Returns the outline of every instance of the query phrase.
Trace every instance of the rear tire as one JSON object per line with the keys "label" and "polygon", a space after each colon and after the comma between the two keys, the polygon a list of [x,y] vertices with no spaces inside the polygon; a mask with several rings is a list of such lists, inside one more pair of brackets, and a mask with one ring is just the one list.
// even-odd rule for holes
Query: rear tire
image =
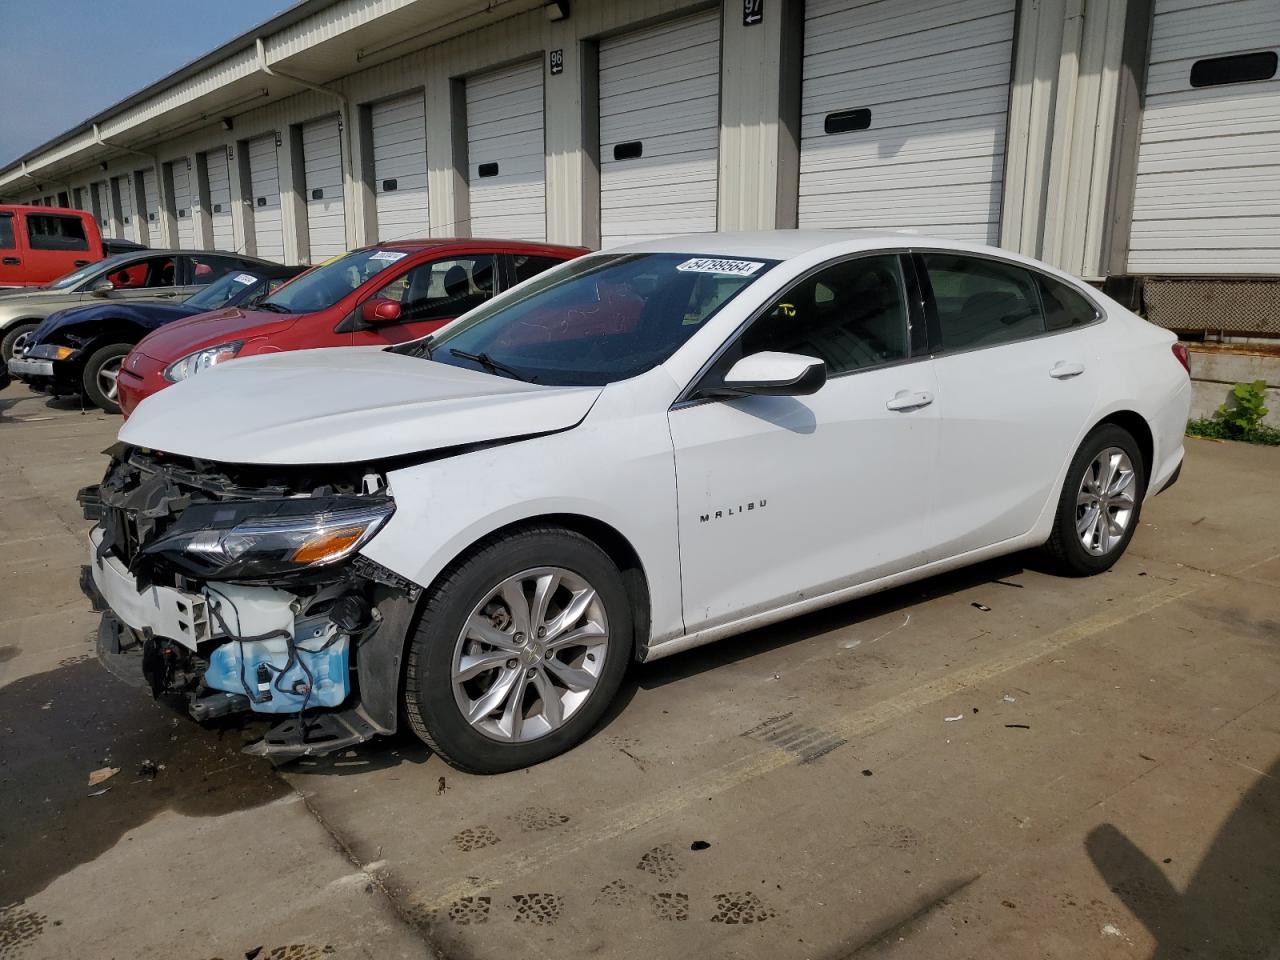
{"label": "rear tire", "polygon": [[119,343],[105,346],[94,352],[89,358],[82,373],[82,383],[85,395],[93,404],[109,413],[120,413],[116,382],[123,360],[133,348],[133,344]]}
{"label": "rear tire", "polygon": [[406,715],[416,734],[453,767],[469,772],[491,774],[522,768],[550,759],[578,744],[600,720],[616,693],[634,651],[633,610],[618,568],[602,549],[581,534],[559,527],[539,525],[491,536],[446,570],[432,588],[408,645],[404,702]]}
{"label": "rear tire", "polygon": [[1103,424],[1091,432],[1081,444],[1068,469],[1055,516],[1052,533],[1043,550],[1058,572],[1073,576],[1088,576],[1109,570],[1125,551],[1140,521],[1140,512],[1147,481],[1146,467],[1137,443],[1126,430],[1113,424]]}

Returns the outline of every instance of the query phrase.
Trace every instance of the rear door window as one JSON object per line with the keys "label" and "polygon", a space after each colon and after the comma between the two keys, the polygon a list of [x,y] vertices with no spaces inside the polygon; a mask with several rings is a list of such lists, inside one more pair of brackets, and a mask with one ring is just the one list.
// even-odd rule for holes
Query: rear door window
{"label": "rear door window", "polygon": [[82,220],[77,217],[50,215],[27,215],[26,220],[29,247],[34,250],[79,251],[88,251],[89,245]]}
{"label": "rear door window", "polygon": [[1030,272],[1014,265],[969,255],[945,253],[926,253],[921,255],[932,290],[942,351],[958,351],[997,345],[1038,335],[1046,331],[1035,279]]}
{"label": "rear door window", "polygon": [[242,269],[240,261],[224,257],[204,255],[192,255],[182,258],[186,263],[186,278],[184,282],[188,285],[202,286],[210,284],[234,269]]}
{"label": "rear door window", "polygon": [[561,260],[552,257],[518,254],[513,254],[512,259],[514,270],[514,282],[519,283],[560,264]]}

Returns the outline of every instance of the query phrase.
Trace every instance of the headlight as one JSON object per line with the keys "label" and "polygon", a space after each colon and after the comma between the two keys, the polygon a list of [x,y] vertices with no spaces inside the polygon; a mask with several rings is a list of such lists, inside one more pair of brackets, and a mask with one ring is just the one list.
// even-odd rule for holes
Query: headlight
{"label": "headlight", "polygon": [[197,351],[184,357],[170,365],[164,372],[164,377],[171,382],[179,382],[200,371],[237,356],[243,345],[243,341],[233,341]]}
{"label": "headlight", "polygon": [[189,506],[165,533],[141,550],[141,555],[162,558],[182,572],[195,577],[226,580],[251,580],[325,567],[349,557],[381,528],[394,512],[394,502],[387,496],[337,496],[217,503],[199,503]]}
{"label": "headlight", "polygon": [[40,344],[26,348],[25,356],[35,359],[65,360],[77,351],[75,347],[47,344]]}

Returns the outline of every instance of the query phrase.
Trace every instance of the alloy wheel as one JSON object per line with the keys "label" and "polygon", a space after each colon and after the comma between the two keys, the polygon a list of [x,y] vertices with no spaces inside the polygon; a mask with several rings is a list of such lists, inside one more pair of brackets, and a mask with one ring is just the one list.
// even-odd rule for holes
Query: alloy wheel
{"label": "alloy wheel", "polygon": [[1085,470],[1078,493],[1076,512],[1076,530],[1082,544],[1087,552],[1095,556],[1105,556],[1122,541],[1132,519],[1136,502],[1136,475],[1130,457],[1119,447],[1107,447],[1096,456]]}
{"label": "alloy wheel", "polygon": [[124,357],[114,357],[109,359],[100,366],[96,374],[96,378],[98,386],[104,396],[113,402],[117,401],[117,382]]}
{"label": "alloy wheel", "polygon": [[598,592],[583,577],[560,567],[539,567],[511,576],[494,587],[470,614],[456,641],[452,663],[452,683],[455,701],[467,723],[487,738],[507,742],[528,742],[558,730],[587,702],[601,677],[610,641],[607,614]]}
{"label": "alloy wheel", "polygon": [[19,334],[14,340],[11,347],[10,358],[15,359],[21,358],[31,335],[30,331]]}

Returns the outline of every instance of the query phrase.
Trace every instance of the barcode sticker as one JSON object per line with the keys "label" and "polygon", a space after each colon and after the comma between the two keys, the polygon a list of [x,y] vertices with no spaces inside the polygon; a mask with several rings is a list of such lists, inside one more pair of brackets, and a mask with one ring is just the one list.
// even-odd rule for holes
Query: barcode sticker
{"label": "barcode sticker", "polygon": [[394,262],[407,256],[406,253],[395,251],[381,250],[369,256],[371,261],[387,261]]}
{"label": "barcode sticker", "polygon": [[252,275],[242,273],[234,276],[234,282],[244,285],[250,285],[256,283],[258,278]]}

